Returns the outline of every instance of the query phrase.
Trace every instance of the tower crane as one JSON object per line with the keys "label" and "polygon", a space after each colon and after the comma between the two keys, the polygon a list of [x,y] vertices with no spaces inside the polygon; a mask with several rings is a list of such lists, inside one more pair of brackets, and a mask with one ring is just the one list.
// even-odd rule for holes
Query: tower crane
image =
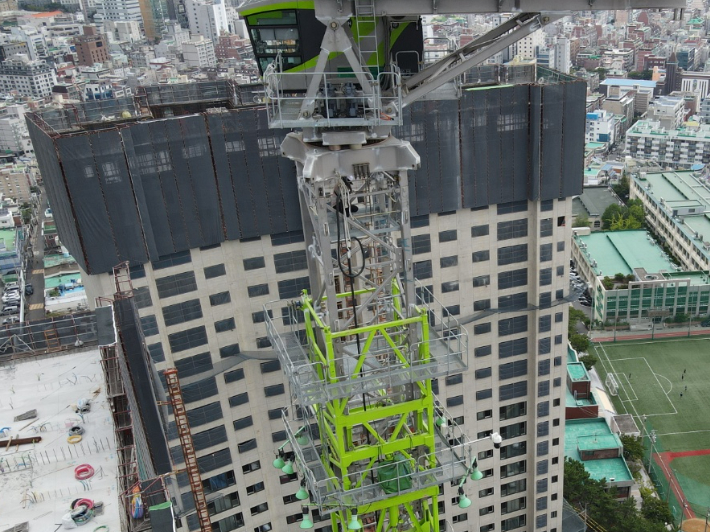
{"label": "tower crane", "polygon": [[[462,488],[467,479],[480,479],[476,458],[481,439],[471,439],[450,417],[432,392],[432,379],[465,371],[468,364],[468,339],[465,329],[414,279],[411,247],[408,172],[419,168],[420,157],[408,142],[392,136],[392,127],[402,125],[402,110],[513,43],[574,10],[684,7],[682,0],[569,0],[562,12],[553,0],[340,0],[291,1],[249,0],[240,6],[263,77],[269,126],[291,130],[281,145],[281,154],[295,162],[311,289],[290,305],[281,323],[265,311],[267,334],[279,357],[296,404],[284,416],[288,441],[279,450],[273,465],[300,474],[301,488],[296,496],[330,517],[334,531],[352,530],[437,532],[440,528],[438,509],[439,486],[447,482],[459,485],[459,507],[471,505]],[[510,13],[498,27],[426,67],[423,63],[421,14]],[[496,448],[502,444],[496,432],[489,439]],[[306,505],[301,528],[310,526]]]}

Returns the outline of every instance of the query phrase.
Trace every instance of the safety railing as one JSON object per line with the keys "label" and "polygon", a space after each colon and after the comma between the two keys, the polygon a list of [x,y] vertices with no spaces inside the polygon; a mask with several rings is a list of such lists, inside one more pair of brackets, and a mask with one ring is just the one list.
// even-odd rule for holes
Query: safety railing
{"label": "safety railing", "polygon": [[[312,127],[321,128],[349,126],[388,126],[401,125],[401,118],[398,113],[401,108],[401,77],[399,72],[378,72],[375,78],[367,73],[370,86],[363,89],[352,71],[317,72],[284,72],[278,59],[268,67],[264,73],[266,104],[270,128]],[[316,95],[306,96],[308,87],[319,87]]]}
{"label": "safety railing", "polygon": [[[361,334],[361,346],[367,345],[367,351],[363,356],[359,352],[355,338],[344,343],[343,355],[326,360],[305,343],[305,336],[293,329],[293,324],[298,322],[297,317],[270,318],[269,308],[265,307],[267,334],[279,357],[282,366],[301,405],[322,404],[329,401],[377,391],[394,393],[402,385],[462,372],[467,368],[467,337],[462,328],[447,328],[444,335],[433,334],[427,339],[408,344],[406,330],[381,326],[382,331],[373,333],[372,327],[347,330],[348,335]],[[420,354],[428,349],[428,356],[420,359]],[[283,324],[277,324],[280,318]],[[333,369],[340,368],[337,373]]]}
{"label": "safety railing", "polygon": [[[451,446],[446,440],[436,445],[435,453],[426,453],[418,457],[407,457],[402,454],[397,454],[395,459],[380,462],[373,467],[375,475],[366,474],[371,469],[354,470],[343,476],[338,476],[327,470],[323,463],[328,460],[319,441],[311,440],[302,444],[297,443],[298,429],[291,426],[290,422],[284,415],[284,423],[288,439],[293,450],[296,466],[303,477],[310,492],[311,501],[322,509],[321,513],[338,508],[353,508],[391,498],[395,493],[399,495],[422,490],[460,479],[469,471],[472,459],[475,454],[475,446],[480,440],[474,441],[466,440]],[[381,478],[377,473],[381,468],[387,468],[388,473]],[[437,438],[442,439],[441,433],[437,433]]]}

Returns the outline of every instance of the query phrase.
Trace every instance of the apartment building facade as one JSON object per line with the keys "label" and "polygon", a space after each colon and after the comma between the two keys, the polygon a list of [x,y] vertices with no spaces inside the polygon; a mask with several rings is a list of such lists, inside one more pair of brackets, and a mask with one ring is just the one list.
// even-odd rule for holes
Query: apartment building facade
{"label": "apartment building facade", "polygon": [[51,94],[52,88],[56,80],[56,75],[53,68],[44,61],[38,60],[30,60],[25,56],[19,56],[19,55],[0,63],[0,86],[3,92],[17,91],[20,95],[36,98],[43,98]]}
{"label": "apartment building facade", "polygon": [[[61,236],[82,265],[87,292],[93,296],[113,293],[111,268],[119,259],[131,261],[132,281],[146,348],[158,371],[175,366],[188,384],[182,387],[215,530],[286,531],[301,519],[297,477],[271,468],[275,450],[287,441],[280,413],[293,402],[266,335],[264,305],[269,303],[276,318],[287,314],[289,303],[309,287],[307,246],[301,228],[294,167],[280,156],[280,134],[267,130],[264,110],[237,107],[232,110],[136,122],[120,129],[49,137],[36,116],[30,128]],[[458,531],[516,529],[561,531],[568,274],[572,196],[579,193],[579,183],[567,176],[579,175],[584,139],[583,130],[564,138],[584,121],[585,84],[572,81],[555,85],[523,85],[468,93],[459,101],[420,102],[409,108],[405,124],[394,133],[410,142],[422,155],[422,168],[409,177],[414,274],[467,330],[469,338],[468,370],[435,383],[441,403],[472,437],[498,432],[505,438],[499,452],[482,442],[477,459],[485,478],[467,487],[480,503],[463,510],[456,503],[456,487],[443,485],[439,513]],[[183,458],[172,423],[167,430],[176,468]],[[193,499],[185,478],[178,477],[184,511],[189,511]],[[541,97],[540,91],[548,91],[541,116],[530,111],[529,100]],[[461,122],[490,128],[489,136],[458,128]],[[100,195],[111,189],[113,203],[94,202],[83,193]],[[315,513],[316,530],[329,531],[330,521]],[[195,515],[186,517],[186,527],[196,529]],[[473,120],[490,114],[496,121]],[[466,175],[456,177],[458,168],[466,168]]]}
{"label": "apartment building facade", "polygon": [[710,126],[703,124],[696,127],[687,127],[668,130],[662,127],[660,121],[640,120],[633,125],[626,133],[626,150],[632,157],[640,159],[653,159],[660,163],[683,167],[688,167],[694,164],[700,164],[704,165],[710,163]]}
{"label": "apartment building facade", "polygon": [[710,269],[710,221],[706,215],[710,210],[710,184],[701,174],[689,171],[661,172],[660,173],[640,172],[633,174],[630,183],[630,197],[640,199],[645,208],[647,226],[666,243],[684,270],[689,271],[701,270],[706,271]]}

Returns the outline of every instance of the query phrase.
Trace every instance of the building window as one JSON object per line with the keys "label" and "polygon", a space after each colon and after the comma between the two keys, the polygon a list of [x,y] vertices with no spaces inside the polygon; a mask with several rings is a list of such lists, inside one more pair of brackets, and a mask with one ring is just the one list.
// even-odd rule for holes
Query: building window
{"label": "building window", "polygon": [[474,333],[475,335],[488,333],[491,332],[491,324],[492,323],[488,322],[486,323],[474,325]]}
{"label": "building window", "polygon": [[499,343],[498,349],[499,353],[499,358],[506,358],[523,354],[527,353],[528,350],[527,345],[527,337],[516,339],[515,340],[507,341]]}
{"label": "building window", "polygon": [[499,241],[525,237],[528,235],[528,221],[526,217],[522,219],[497,223],[497,240]]}
{"label": "building window", "polygon": [[489,250],[480,250],[482,251],[477,251],[472,253],[472,262],[476,263],[481,262],[488,261],[490,258],[490,254]]}
{"label": "building window", "polygon": [[268,284],[258,284],[260,285],[247,286],[248,294],[250,298],[262,296],[269,294],[269,288]]}
{"label": "building window", "polygon": [[498,325],[499,330],[498,332],[499,336],[504,336],[528,331],[527,330],[527,323],[528,319],[527,316],[517,316],[512,318],[500,320]]}
{"label": "building window", "polygon": [[441,284],[441,292],[444,293],[448,293],[456,291],[460,290],[459,289],[459,282],[457,281],[448,281],[450,282],[445,282]]}
{"label": "building window", "polygon": [[526,268],[519,269],[505,272],[498,273],[498,289],[505,289],[514,287],[527,285],[528,269]]}
{"label": "building window", "polygon": [[253,421],[252,416],[247,416],[233,421],[234,430],[239,430],[253,426]]}
{"label": "building window", "polygon": [[248,392],[244,392],[239,394],[229,397],[229,405],[232,407],[240,406],[249,402]]}
{"label": "building window", "polygon": [[439,234],[439,242],[443,243],[444,242],[448,242],[457,240],[457,231],[455,230],[448,230],[444,231],[440,231]]}
{"label": "building window", "polygon": [[423,215],[421,216],[412,216],[410,220],[410,224],[411,228],[418,228],[425,227],[429,226],[429,215]]}
{"label": "building window", "polygon": [[547,237],[552,236],[553,232],[553,221],[551,217],[546,219],[542,219],[540,223],[540,237]]}
{"label": "building window", "polygon": [[501,266],[516,263],[528,261],[528,255],[527,244],[522,244],[520,245],[500,247],[497,252],[498,261],[498,265]]}
{"label": "building window", "polygon": [[520,293],[503,296],[498,297],[498,308],[502,311],[507,310],[509,311],[515,309],[522,309],[526,308],[528,303],[527,298],[527,292],[520,292]]}
{"label": "building window", "polygon": [[300,251],[295,251],[277,254],[274,255],[275,270],[277,274],[286,273],[307,269],[307,258],[305,250],[298,250]]}
{"label": "building window", "polygon": [[479,226],[475,226],[471,227],[471,237],[476,237],[485,236],[489,234],[489,226],[487,225],[477,225]]}
{"label": "building window", "polygon": [[215,294],[209,295],[210,305],[212,306],[216,306],[224,304],[231,302],[231,297],[229,291],[224,291],[226,292],[222,292]]}
{"label": "building window", "polygon": [[476,393],[476,399],[479,400],[487,399],[492,397],[492,391],[491,389],[487,389],[485,390],[478,390]]}
{"label": "building window", "polygon": [[226,270],[224,264],[220,264],[216,265],[210,266],[204,268],[204,274],[206,279],[209,279],[221,276],[226,275]]}
{"label": "building window", "polygon": [[431,252],[431,242],[429,234],[425,234],[421,235],[417,235],[412,237],[412,254],[415,255],[420,254],[427,253]]}
{"label": "building window", "polygon": [[163,317],[166,326],[170,326],[182,323],[196,319],[202,318],[203,314],[201,308],[200,301],[197,299],[196,299],[168,306],[162,308]]}
{"label": "building window", "polygon": [[191,271],[156,279],[156,288],[160,299],[187,293],[197,290],[197,286],[194,272]]}
{"label": "building window", "polygon": [[413,265],[413,273],[415,278],[420,280],[432,278],[433,275],[432,264],[431,260],[424,260],[426,261],[414,262]]}
{"label": "building window", "polygon": [[[253,438],[237,444],[237,448],[239,453],[244,453],[257,448],[257,439]],[[249,488],[247,488],[248,493]]]}
{"label": "building window", "polygon": [[475,287],[479,287],[486,286],[490,285],[490,275],[481,275],[483,276],[478,276],[473,278],[473,286]]}
{"label": "building window", "polygon": [[527,411],[527,402],[520,402],[502,407],[499,408],[500,420],[502,421],[526,415]]}
{"label": "building window", "polygon": [[540,247],[540,253],[539,258],[540,262],[546,262],[552,260],[552,244],[542,244]]}
{"label": "building window", "polygon": [[448,407],[452,407],[462,405],[464,401],[463,396],[464,395],[460,395],[448,398],[447,398],[446,402],[446,406]]}
{"label": "building window", "polygon": [[479,421],[492,418],[492,410],[488,409],[490,410],[486,410],[477,412],[477,420]]}
{"label": "building window", "polygon": [[527,381],[520,381],[518,382],[502,386],[499,389],[499,400],[503,401],[515,398],[523,397],[527,395]]}
{"label": "building window", "polygon": [[279,395],[286,393],[285,392],[284,384],[280,383],[280,384],[273,385],[264,387],[264,393],[266,397],[271,397]]}
{"label": "building window", "polygon": [[490,345],[486,345],[482,346],[479,346],[474,349],[474,356],[477,357],[481,357],[491,355],[492,351],[492,349]]}
{"label": "building window", "polygon": [[497,204],[497,215],[516,213],[517,212],[526,212],[528,209],[528,204],[527,200],[521,200],[507,203]]}
{"label": "building window", "polygon": [[499,380],[504,380],[517,377],[522,376],[527,374],[527,360],[523,359],[508,363],[499,365]]}
{"label": "building window", "polygon": [[477,369],[475,372],[475,378],[478,379],[491,377],[492,373],[492,368],[488,367],[489,368],[485,368]]}
{"label": "building window", "polygon": [[454,256],[442,257],[440,259],[440,268],[444,269],[442,268],[454,267],[458,265],[458,256],[456,255],[452,255]]}
{"label": "building window", "polygon": [[258,269],[265,267],[265,261],[263,256],[253,258],[243,259],[243,266],[246,271]]}

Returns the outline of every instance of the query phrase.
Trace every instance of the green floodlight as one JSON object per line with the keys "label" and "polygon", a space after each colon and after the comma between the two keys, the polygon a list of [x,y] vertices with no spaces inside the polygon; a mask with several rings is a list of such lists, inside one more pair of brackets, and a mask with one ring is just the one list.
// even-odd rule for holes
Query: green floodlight
{"label": "green floodlight", "polygon": [[470,475],[471,480],[477,481],[483,478],[483,473],[478,469],[477,462],[474,462],[473,468]]}
{"label": "green floodlight", "polygon": [[305,487],[306,482],[304,478],[301,481],[300,487],[295,496],[298,500],[305,500],[309,498],[309,494]]}
{"label": "green floodlight", "polygon": [[309,529],[313,528],[314,524],[310,517],[310,514],[308,508],[308,507],[303,506],[305,507],[302,507],[303,514],[303,518],[300,525],[300,529]]}
{"label": "green floodlight", "polygon": [[279,450],[278,454],[276,458],[273,462],[273,467],[278,469],[282,469],[285,465],[284,456],[283,450]]}
{"label": "green floodlight", "polygon": [[285,465],[281,468],[282,472],[289,475],[294,473],[293,463],[290,459],[285,462]]}
{"label": "green floodlight", "polygon": [[309,444],[310,440],[307,433],[303,430],[296,438],[296,442],[300,445],[304,445]]}
{"label": "green floodlight", "polygon": [[348,530],[360,530],[362,529],[362,525],[358,520],[357,515],[357,511],[353,511],[350,520],[348,524]]}
{"label": "green floodlight", "polygon": [[458,492],[458,506],[463,509],[467,508],[471,506],[472,502],[465,494],[463,487],[459,487]]}
{"label": "green floodlight", "polygon": [[442,415],[438,415],[437,419],[436,420],[436,426],[440,428],[444,428],[448,426],[448,424],[446,418]]}

